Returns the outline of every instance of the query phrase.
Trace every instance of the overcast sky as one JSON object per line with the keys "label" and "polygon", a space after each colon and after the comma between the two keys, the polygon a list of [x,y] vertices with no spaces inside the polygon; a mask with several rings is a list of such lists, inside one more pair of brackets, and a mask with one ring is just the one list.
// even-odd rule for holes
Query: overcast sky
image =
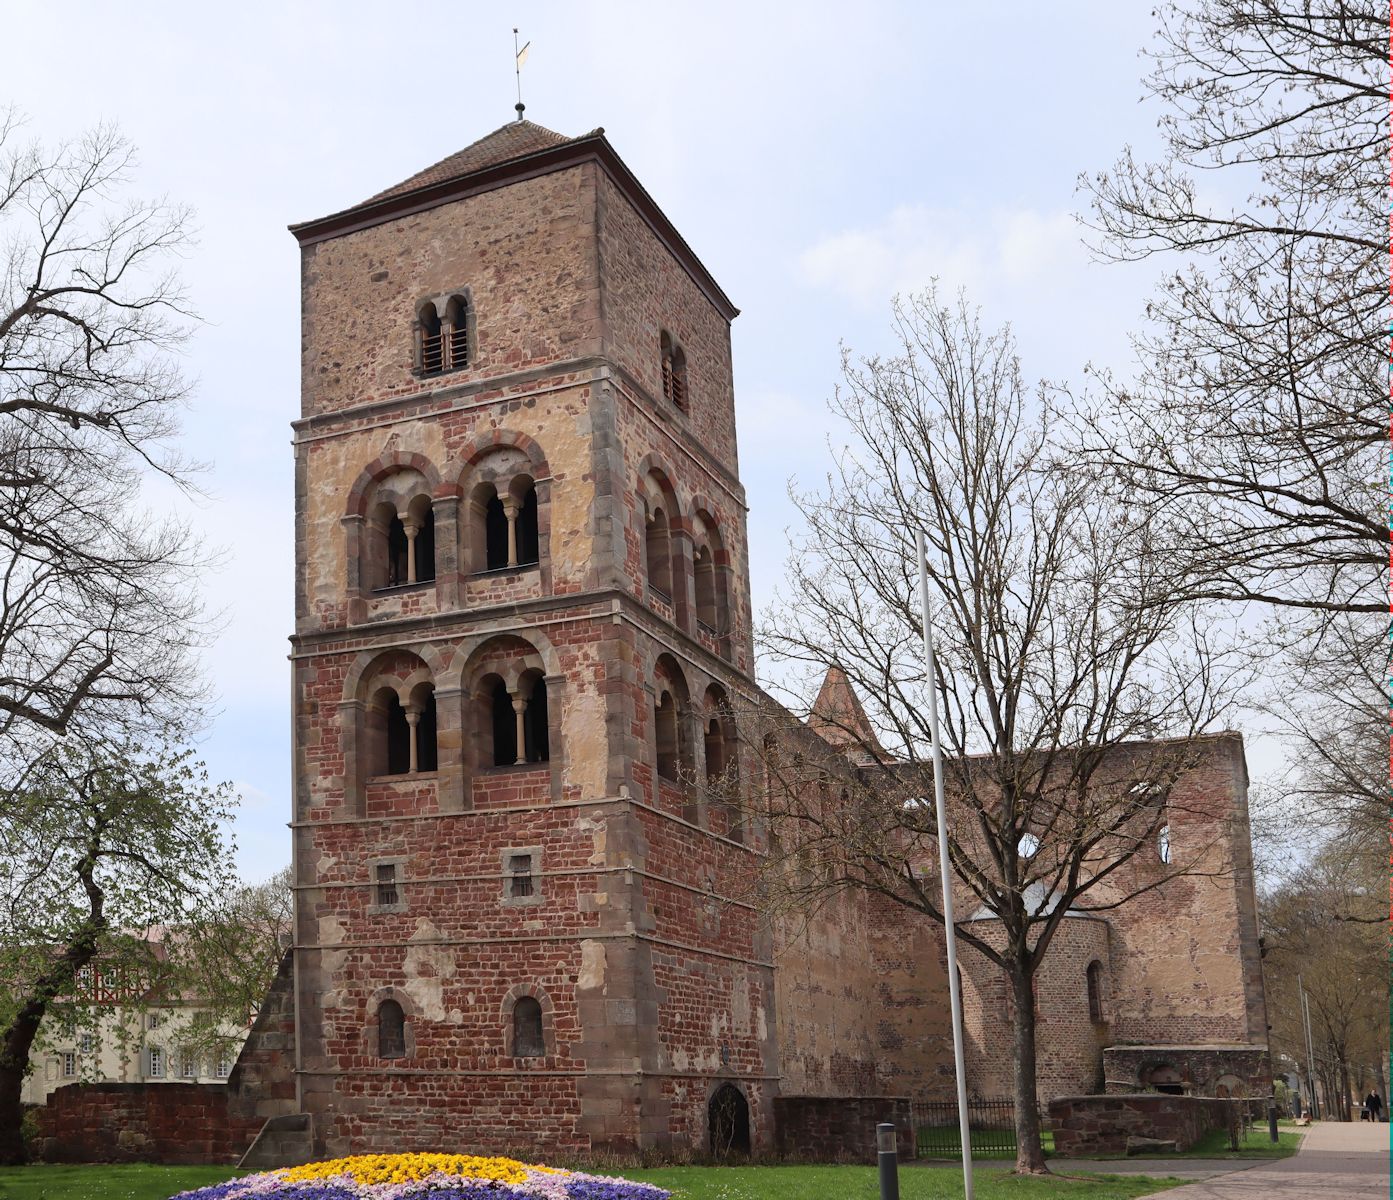
{"label": "overcast sky", "polygon": [[[220,709],[202,749],[214,777],[233,780],[245,800],[238,829],[244,873],[262,878],[288,860],[290,715],[286,639],[292,628],[292,463],[289,423],[298,414],[299,254],[286,225],[344,209],[470,143],[514,116],[513,25],[533,44],[522,78],[528,118],[569,136],[599,126],[743,312],[734,325],[736,394],[756,608],[770,599],[785,560],[789,477],[815,482],[827,461],[825,402],[837,380],[840,342],[862,353],[887,348],[891,296],[929,283],[967,287],[989,323],[1013,322],[1027,375],[1078,383],[1088,362],[1130,371],[1127,331],[1139,323],[1155,269],[1092,265],[1073,222],[1078,172],[1105,169],[1129,141],[1143,154],[1155,146],[1156,108],[1139,102],[1153,20],[1147,0],[1037,3],[594,3],[243,3],[200,10],[186,4],[6,3],[0,21],[6,49],[0,99],[27,112],[29,135],[51,141],[114,120],[140,149],[139,189],[194,205],[200,234],[183,272],[206,324],[190,347],[188,369],[199,381],[185,445],[214,466],[205,482],[213,497],[193,517],[226,560],[207,585],[208,604],[225,612],[225,631],[207,658]],[[1255,777],[1272,768],[1273,747],[1249,743]]]}

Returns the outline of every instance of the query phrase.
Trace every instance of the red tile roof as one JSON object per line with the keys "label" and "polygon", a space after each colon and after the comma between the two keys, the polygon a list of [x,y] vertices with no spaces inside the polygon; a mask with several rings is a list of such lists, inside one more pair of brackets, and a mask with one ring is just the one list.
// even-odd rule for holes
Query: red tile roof
{"label": "red tile roof", "polygon": [[367,204],[402,195],[424,187],[445,182],[543,150],[603,133],[601,128],[571,139],[527,120],[517,120],[504,125],[480,139],[398,184],[371,197],[362,203]]}

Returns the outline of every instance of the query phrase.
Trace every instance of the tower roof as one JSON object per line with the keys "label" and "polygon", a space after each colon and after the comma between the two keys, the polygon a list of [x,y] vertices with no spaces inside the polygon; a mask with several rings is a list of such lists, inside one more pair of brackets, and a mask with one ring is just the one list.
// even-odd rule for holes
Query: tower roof
{"label": "tower roof", "polygon": [[443,183],[541,151],[565,144],[603,135],[603,128],[571,138],[526,120],[515,120],[507,123],[469,145],[390,188],[376,194],[363,203],[368,204],[406,194],[427,186]]}
{"label": "tower roof", "polygon": [[602,127],[570,138],[524,119],[506,124],[458,151],[389,188],[346,209],[316,219],[291,225],[290,230],[304,247],[511,184],[587,163],[595,163],[619,189],[727,322],[740,313],[682,237],[606,139]]}
{"label": "tower roof", "polygon": [[808,724],[824,741],[835,746],[859,749],[880,754],[881,749],[864,709],[844,671],[840,667],[834,666],[828,669],[819,693],[811,709]]}

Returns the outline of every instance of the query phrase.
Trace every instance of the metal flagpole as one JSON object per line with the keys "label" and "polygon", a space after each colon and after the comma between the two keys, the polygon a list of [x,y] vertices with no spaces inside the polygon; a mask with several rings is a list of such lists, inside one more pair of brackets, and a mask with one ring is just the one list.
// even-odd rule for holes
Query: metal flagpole
{"label": "metal flagpole", "polygon": [[1309,1011],[1302,976],[1298,973],[1298,988],[1303,1020],[1307,1053],[1307,1085],[1310,1104],[1315,1119],[1322,1119],[1321,1114],[1322,1110],[1316,1096],[1313,1045],[1310,1024]]}
{"label": "metal flagpole", "polygon": [[948,848],[943,766],[937,697],[936,661],[934,653],[929,612],[928,572],[925,539],[922,530],[916,530],[916,546],[919,567],[924,649],[931,732],[935,806],[951,1011],[957,1098],[964,1179],[965,1200],[973,1200],[974,1195],[964,1059],[961,1000],[957,966],[955,929]]}

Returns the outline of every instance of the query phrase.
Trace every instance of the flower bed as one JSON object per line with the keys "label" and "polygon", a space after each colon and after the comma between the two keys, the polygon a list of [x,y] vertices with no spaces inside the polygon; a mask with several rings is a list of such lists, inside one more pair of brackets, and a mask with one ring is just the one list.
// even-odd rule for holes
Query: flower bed
{"label": "flower bed", "polygon": [[671,1193],[648,1184],[530,1164],[507,1158],[419,1153],[359,1155],[269,1171],[182,1193],[172,1200],[413,1200],[622,1200],[666,1200]]}

